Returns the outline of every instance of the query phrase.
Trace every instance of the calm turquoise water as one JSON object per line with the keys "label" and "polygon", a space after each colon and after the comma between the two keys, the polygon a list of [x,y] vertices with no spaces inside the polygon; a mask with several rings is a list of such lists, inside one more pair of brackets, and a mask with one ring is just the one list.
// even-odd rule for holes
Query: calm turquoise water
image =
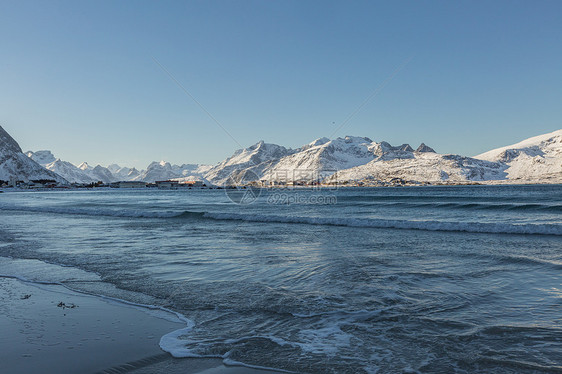
{"label": "calm turquoise water", "polygon": [[248,364],[294,371],[320,373],[430,372],[489,373],[562,372],[562,186],[466,186],[321,190],[265,190],[252,204],[235,204],[231,200],[249,202],[255,197],[244,191],[204,190],[113,190],[53,192],[9,192],[0,195],[0,273],[41,281],[59,282],[76,289],[167,307],[185,315],[195,325],[162,338],[162,347],[177,356],[211,356]]}

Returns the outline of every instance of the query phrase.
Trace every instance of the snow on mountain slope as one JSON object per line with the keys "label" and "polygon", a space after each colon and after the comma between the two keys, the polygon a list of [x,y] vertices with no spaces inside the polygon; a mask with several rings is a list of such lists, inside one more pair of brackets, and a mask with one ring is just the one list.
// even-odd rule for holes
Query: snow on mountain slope
{"label": "snow on mountain slope", "polygon": [[159,162],[152,162],[143,173],[136,177],[135,180],[143,181],[148,182],[153,182],[163,180],[167,180],[171,178],[179,177],[178,173],[177,173],[169,162],[161,161]]}
{"label": "snow on mountain slope", "polygon": [[354,168],[343,170],[325,181],[341,183],[352,181],[375,182],[388,182],[395,178],[399,178],[406,181],[438,183],[445,182],[462,182],[496,180],[505,178],[505,167],[498,163],[481,160],[455,155],[443,155],[432,152],[409,152],[411,157],[392,157],[387,154],[368,163]]}
{"label": "snow on mountain slope", "polygon": [[54,162],[56,159],[52,152],[48,150],[42,150],[34,152],[30,151],[26,152],[26,155],[39,164],[43,166],[45,166],[50,163]]}
{"label": "snow on mountain slope", "polygon": [[122,167],[117,164],[111,164],[107,166],[107,168],[111,173],[115,175]]}
{"label": "snow on mountain slope", "polygon": [[134,169],[138,174],[130,179],[140,181],[151,182],[190,177],[196,177],[200,179],[189,179],[192,180],[203,180],[203,174],[211,168],[211,166],[194,164],[173,165],[165,161],[158,162],[153,162],[148,166],[146,170],[139,173]]}
{"label": "snow on mountain slope", "polygon": [[[195,164],[197,167],[193,169],[189,169],[191,170],[190,173],[199,175],[203,175],[207,173],[213,166],[214,165],[200,164]],[[188,174],[187,169],[184,169],[183,175]]]}
{"label": "snow on mountain slope", "polygon": [[272,182],[289,182],[301,180],[324,179],[337,171],[352,170],[346,177],[355,180],[369,177],[370,168],[354,169],[371,163],[375,161],[396,160],[410,160],[415,159],[415,155],[434,154],[432,149],[423,144],[415,151],[407,144],[393,147],[387,142],[374,142],[368,138],[348,136],[332,140],[321,138],[314,141],[295,150],[291,150],[278,146],[261,142],[249,148],[237,151],[234,155],[214,167],[205,177],[217,184],[225,183],[230,176],[235,173],[234,180],[245,183],[253,181],[257,179]]}
{"label": "snow on mountain slope", "polygon": [[336,171],[353,167],[367,163],[375,158],[373,151],[375,144],[368,138],[347,136],[344,138],[339,138],[332,140],[325,138],[318,139],[298,149],[294,152],[282,158],[277,162],[266,168],[262,172],[261,179],[269,181],[280,181],[284,178],[288,181],[296,180],[300,178],[308,179],[317,178],[309,173],[321,173],[325,176],[333,173]]}
{"label": "snow on mountain slope", "polygon": [[533,137],[512,145],[499,148],[483,153],[473,158],[495,162],[506,165],[506,173],[509,180],[516,182],[518,181],[528,183],[532,182],[543,183],[562,183],[562,129],[549,133]]}
{"label": "snow on mountain slope", "polygon": [[213,184],[205,178],[200,175],[189,175],[184,177],[178,178],[172,178],[171,180],[183,183],[194,181],[200,181],[207,186],[212,186]]}
{"label": "snow on mountain slope", "polygon": [[127,181],[132,180],[137,177],[141,174],[136,168],[122,167],[117,164],[111,164],[106,168],[111,172],[113,176],[116,181]]}
{"label": "snow on mountain slope", "polygon": [[320,142],[316,141],[310,144],[319,144],[312,146],[305,146],[299,149],[296,153],[282,158],[274,169],[297,169],[340,170],[361,165],[373,160],[374,156],[372,149],[373,143],[370,139],[357,137],[346,136],[345,138],[339,138],[325,142]]}
{"label": "snow on mountain slope", "polygon": [[24,154],[16,141],[0,126],[0,180],[8,181],[11,180],[20,180],[24,181],[46,179],[55,180],[62,183],[68,182],[64,178],[53,172],[45,169],[40,165]]}
{"label": "snow on mountain slope", "polygon": [[388,182],[396,178],[412,182],[447,183],[463,183],[475,181],[490,183],[562,183],[562,130],[530,138],[519,143],[489,151],[473,158],[456,155],[441,155],[423,143],[415,150],[406,143],[396,147],[384,141],[375,142],[368,138],[348,136],[336,139],[320,138],[297,149],[291,149],[261,141],[247,148],[238,150],[230,157],[214,166],[192,164],[174,165],[164,161],[152,163],[143,171],[113,164],[106,168],[99,165],[92,167],[86,163],[76,166],[56,158],[50,151],[27,152],[28,157],[24,155],[16,142],[0,127],[0,179],[10,178],[17,174],[19,179],[32,179],[26,176],[32,175],[36,179],[63,179],[58,175],[42,169],[33,160],[37,161],[50,170],[73,182],[88,183],[95,181],[111,182],[121,180],[140,180],[150,182],[161,180],[201,180],[208,184],[222,185],[233,178],[235,182],[243,184],[257,180],[278,181],[282,175],[286,181],[296,181],[301,172],[315,173],[326,182]]}
{"label": "snow on mountain slope", "polygon": [[114,176],[107,168],[100,165],[97,165],[92,169],[91,174],[95,180],[96,179],[98,180],[96,181],[101,181],[105,183],[108,183],[116,181],[116,179]]}
{"label": "snow on mountain slope", "polygon": [[423,143],[421,143],[419,147],[416,150],[416,152],[431,152],[435,153],[435,150],[432,148],[428,146]]}
{"label": "snow on mountain slope", "polygon": [[42,150],[34,152],[30,151],[26,152],[26,155],[38,163],[46,169],[58,174],[71,183],[83,183],[87,184],[98,181],[93,179],[89,173],[85,172],[69,162],[56,158],[50,150]]}
{"label": "snow on mountain slope", "polygon": [[263,141],[261,141],[247,148],[238,150],[231,156],[210,169],[205,173],[204,177],[214,184],[221,185],[227,182],[230,177],[234,176],[236,180],[245,181],[255,180],[254,175],[261,176],[270,168],[274,165],[283,157],[293,154],[295,150],[285,148],[285,147],[273,144],[268,144]]}
{"label": "snow on mountain slope", "polygon": [[54,172],[62,176],[67,180],[72,183],[79,183],[88,184],[93,182],[97,182],[98,180],[93,178],[87,173],[77,167],[69,162],[56,159],[56,160],[44,166],[45,168]]}
{"label": "snow on mountain slope", "polygon": [[93,169],[87,162],[84,162],[77,166],[78,168],[84,171],[87,171]]}
{"label": "snow on mountain slope", "polygon": [[396,178],[412,182],[449,183],[483,182],[490,183],[562,183],[562,129],[551,133],[531,138],[519,143],[487,152],[473,158],[456,155],[441,155],[423,143],[415,150],[407,144],[393,146],[386,142],[374,142],[367,138],[353,137],[349,136],[332,140],[320,138],[296,150],[289,150],[280,146],[260,142],[251,147],[237,151],[234,155],[215,166],[205,176],[215,184],[225,183],[232,173],[237,174],[235,180],[244,183],[257,180],[280,181],[280,175],[287,181],[298,181],[297,175],[302,175],[301,171],[314,173],[324,181],[342,183],[354,181],[379,182],[388,182]]}
{"label": "snow on mountain slope", "polygon": [[77,167],[88,175],[92,180],[96,181],[101,181],[104,183],[110,183],[116,181],[117,179],[111,172],[108,168],[98,165],[94,167],[90,166],[88,163],[84,162]]}
{"label": "snow on mountain slope", "polygon": [[117,171],[113,172],[115,179],[122,181],[128,181],[133,180],[138,177],[141,173],[140,171],[135,168],[122,167],[117,170]]}

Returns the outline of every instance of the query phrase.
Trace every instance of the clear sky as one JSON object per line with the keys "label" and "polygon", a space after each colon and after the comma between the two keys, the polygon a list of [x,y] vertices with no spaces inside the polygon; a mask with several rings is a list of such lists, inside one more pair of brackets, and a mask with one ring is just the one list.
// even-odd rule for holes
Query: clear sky
{"label": "clear sky", "polygon": [[[27,150],[51,149],[57,157],[77,164],[83,162],[144,167],[151,161],[164,159],[174,163],[215,163],[260,139],[294,148],[320,137],[355,135],[395,144],[424,142],[440,152],[473,155],[530,137],[562,128],[562,1],[262,1],[43,1],[1,0],[0,5],[0,124]],[[234,141],[164,72],[155,59],[234,137]],[[334,135],[334,131],[372,94],[376,94]]]}

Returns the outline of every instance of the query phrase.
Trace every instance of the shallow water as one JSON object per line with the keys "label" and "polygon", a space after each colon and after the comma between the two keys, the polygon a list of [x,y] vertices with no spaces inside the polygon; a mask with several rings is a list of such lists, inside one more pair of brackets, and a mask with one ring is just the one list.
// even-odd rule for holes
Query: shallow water
{"label": "shallow water", "polygon": [[[201,190],[117,190],[5,193],[0,195],[0,256],[43,261],[12,261],[0,268],[0,272],[43,281],[60,282],[72,288],[123,298],[134,302],[159,305],[178,311],[195,323],[193,328],[163,337],[161,346],[177,356],[211,356],[247,364],[301,372],[554,372],[562,370],[562,186],[467,186],[321,190],[265,190],[252,204],[234,204],[249,191]],[[66,265],[56,268],[43,262]]]}

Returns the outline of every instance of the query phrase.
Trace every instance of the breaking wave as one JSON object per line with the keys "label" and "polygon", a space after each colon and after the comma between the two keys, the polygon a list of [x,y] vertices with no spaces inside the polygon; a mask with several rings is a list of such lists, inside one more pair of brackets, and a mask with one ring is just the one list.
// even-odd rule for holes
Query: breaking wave
{"label": "breaking wave", "polygon": [[219,220],[237,220],[253,222],[294,223],[317,225],[342,226],[353,227],[376,228],[410,229],[432,231],[451,231],[481,233],[529,234],[544,235],[562,235],[562,225],[552,224],[518,224],[496,223],[464,222],[397,220],[369,218],[343,218],[321,217],[283,216],[228,213],[210,213],[202,213],[203,217]]}
{"label": "breaking wave", "polygon": [[435,231],[482,233],[515,234],[542,235],[551,235],[562,236],[562,224],[520,224],[464,221],[466,222],[427,220],[403,220],[372,218],[351,218],[295,216],[288,216],[245,213],[231,213],[184,211],[172,211],[136,210],[97,208],[39,207],[0,205],[0,210],[4,210],[94,216],[104,216],[128,218],[192,219],[205,219],[227,221],[239,221],[263,223],[281,223],[353,227],[364,228],[382,228]]}
{"label": "breaking wave", "polygon": [[466,203],[450,202],[445,203],[433,202],[407,203],[403,202],[394,202],[385,204],[399,207],[416,208],[433,208],[471,210],[492,210],[523,211],[557,212],[562,212],[562,205],[536,204],[504,203],[486,203],[468,202]]}

